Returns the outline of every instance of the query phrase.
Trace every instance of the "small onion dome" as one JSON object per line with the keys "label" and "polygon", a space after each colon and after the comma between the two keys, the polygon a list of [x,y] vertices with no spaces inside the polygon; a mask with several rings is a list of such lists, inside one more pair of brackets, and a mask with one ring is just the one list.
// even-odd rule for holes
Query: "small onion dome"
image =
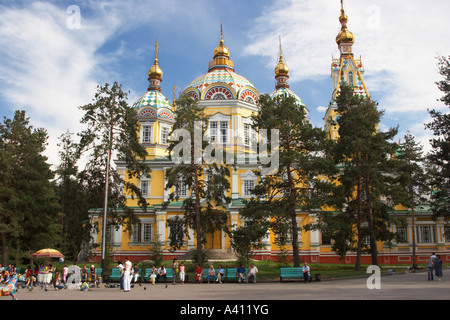
{"label": "small onion dome", "polygon": [[214,58],[219,57],[228,57],[230,56],[228,48],[224,45],[224,41],[223,38],[221,38],[218,46],[215,48],[214,53]]}
{"label": "small onion dome", "polygon": [[336,41],[338,45],[342,43],[354,43],[354,37],[352,33],[348,30],[347,25],[348,18],[343,9],[341,9],[341,14],[339,18],[339,20],[341,24],[341,30],[337,36]]}
{"label": "small onion dome", "polygon": [[286,63],[284,62],[283,57],[284,56],[280,55],[279,61],[277,65],[275,67],[275,75],[278,76],[282,75],[287,76],[289,73],[289,69]]}
{"label": "small onion dome", "polygon": [[161,69],[158,64],[158,60],[156,57],[154,63],[152,66],[149,70],[148,73],[149,79],[155,79],[162,80],[163,73]]}

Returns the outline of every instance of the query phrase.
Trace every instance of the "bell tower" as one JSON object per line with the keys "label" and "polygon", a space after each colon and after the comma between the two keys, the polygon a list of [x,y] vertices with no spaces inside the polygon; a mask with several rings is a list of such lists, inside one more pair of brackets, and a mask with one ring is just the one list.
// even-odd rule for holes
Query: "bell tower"
{"label": "bell tower", "polygon": [[350,32],[347,25],[348,21],[348,17],[344,8],[343,0],[341,0],[341,7],[339,19],[341,29],[336,37],[336,42],[338,46],[340,57],[338,58],[332,58],[331,69],[331,77],[333,81],[333,88],[332,97],[324,118],[325,124],[325,130],[329,139],[334,139],[335,141],[338,137],[338,126],[336,122],[339,116],[337,112],[336,98],[339,94],[340,86],[344,83],[353,88],[355,95],[360,95],[370,99],[370,96],[363,79],[364,69],[361,58],[357,59],[354,58],[353,49],[353,44],[356,42],[352,32]]}

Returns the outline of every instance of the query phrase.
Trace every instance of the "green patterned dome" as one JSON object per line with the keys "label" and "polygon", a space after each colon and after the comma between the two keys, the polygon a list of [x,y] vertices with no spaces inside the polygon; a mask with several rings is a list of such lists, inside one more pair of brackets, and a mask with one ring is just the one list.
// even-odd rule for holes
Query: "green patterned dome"
{"label": "green patterned dome", "polygon": [[136,101],[134,102],[133,107],[134,108],[138,111],[142,108],[148,107],[152,107],[156,109],[166,108],[171,109],[172,109],[170,101],[160,92],[156,90],[150,90]]}
{"label": "green patterned dome", "polygon": [[293,96],[296,100],[298,105],[300,106],[300,105],[306,108],[307,110],[306,106],[301,98],[291,90],[290,89],[285,87],[280,87],[282,88],[279,88],[270,94],[270,97],[273,98],[277,96],[282,95]]}
{"label": "green patterned dome", "polygon": [[149,119],[156,118],[161,119],[172,122],[174,121],[174,118],[171,103],[160,91],[156,90],[149,90],[148,92],[135,101],[132,107],[136,109],[139,118],[141,119],[145,118]]}

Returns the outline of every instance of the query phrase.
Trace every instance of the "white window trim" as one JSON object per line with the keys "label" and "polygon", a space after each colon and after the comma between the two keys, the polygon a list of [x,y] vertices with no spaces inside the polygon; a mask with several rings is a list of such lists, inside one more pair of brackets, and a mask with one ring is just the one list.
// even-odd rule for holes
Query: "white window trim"
{"label": "white window trim", "polygon": [[[153,218],[141,218],[139,224],[140,230],[140,234],[141,238],[139,239],[135,239],[136,225],[135,223],[132,228],[132,232],[130,236],[130,243],[135,244],[149,244],[153,242],[154,242],[155,228],[155,219]],[[150,235],[148,236],[149,240],[150,241],[144,241],[145,228],[146,226],[151,226]]]}
{"label": "white window trim", "polygon": [[[168,145],[170,142],[170,126],[166,125],[160,124],[160,144],[164,145]],[[163,140],[163,129],[167,129],[167,140],[165,143]]]}
{"label": "white window trim", "polygon": [[245,191],[245,182],[248,181],[253,181],[255,187],[256,185],[257,176],[250,170],[247,170],[247,171],[243,173],[240,175],[241,181],[241,197],[244,198],[248,198],[252,196],[254,194],[246,194]]}
{"label": "white window trim", "polygon": [[[148,123],[143,123],[141,124],[140,133],[140,142],[143,143],[153,143],[154,129],[154,123],[150,123],[146,122]],[[150,136],[148,140],[149,141],[144,141],[144,128],[146,127],[150,127],[150,131],[149,132]]]}
{"label": "white window trim", "polygon": [[[220,144],[226,144],[230,142],[231,140],[231,130],[232,132],[230,117],[224,115],[220,113],[215,114],[209,118],[208,133],[209,141],[212,142],[211,139],[211,125],[212,121],[217,123],[216,134],[216,139],[215,141]],[[223,139],[223,137],[221,133],[222,123],[227,123],[226,140],[225,142]]]}
{"label": "white window trim", "polygon": [[146,198],[150,197],[151,191],[151,175],[147,175],[143,177],[142,177],[139,182],[139,188],[141,191],[142,192],[142,183],[145,182],[147,183],[147,192],[141,194]]}

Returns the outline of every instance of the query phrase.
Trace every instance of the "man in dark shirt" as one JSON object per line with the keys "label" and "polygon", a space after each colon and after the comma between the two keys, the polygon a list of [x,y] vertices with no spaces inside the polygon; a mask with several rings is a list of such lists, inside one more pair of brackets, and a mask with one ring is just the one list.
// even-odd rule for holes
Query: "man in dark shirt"
{"label": "man in dark shirt", "polygon": [[237,279],[238,278],[238,283],[244,282],[245,284],[246,274],[246,270],[242,263],[241,263],[237,269],[236,274]]}

